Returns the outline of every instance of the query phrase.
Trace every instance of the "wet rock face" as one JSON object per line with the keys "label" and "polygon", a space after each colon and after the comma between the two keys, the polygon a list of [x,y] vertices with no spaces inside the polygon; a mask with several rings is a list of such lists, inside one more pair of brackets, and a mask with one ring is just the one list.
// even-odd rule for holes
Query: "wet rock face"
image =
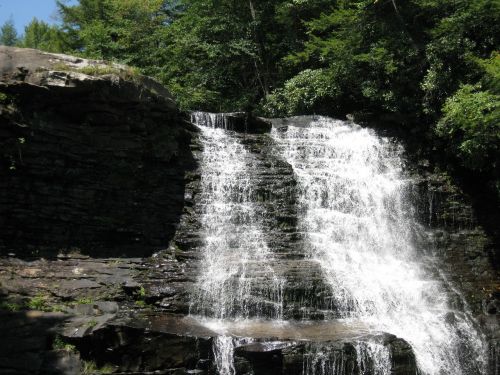
{"label": "wet rock face", "polygon": [[[458,310],[469,309],[477,319],[488,339],[489,353],[488,374],[497,374],[500,361],[500,313],[498,307],[500,303],[500,279],[498,267],[498,234],[492,233],[489,229],[498,227],[499,212],[489,216],[486,222],[480,219],[484,214],[477,211],[477,205],[473,205],[474,200],[456,184],[448,174],[437,169],[431,169],[427,163],[414,163],[415,181],[416,181],[411,199],[415,202],[416,211],[428,237],[428,251],[433,254],[439,262],[440,269],[452,286],[457,288],[464,298],[451,301]],[[451,314],[450,321],[455,320]]]}
{"label": "wet rock face", "polygon": [[[236,348],[235,353],[235,364],[236,374],[246,374],[251,373],[257,375],[285,374],[290,375],[317,374],[349,374],[353,375],[378,373],[381,369],[373,361],[364,356],[362,350],[356,348],[356,343],[342,340],[317,342],[288,342],[284,341],[261,343],[254,343]],[[406,342],[391,335],[385,335],[384,344],[388,349],[391,359],[387,369],[392,374],[397,375],[418,374],[415,358],[410,346]]]}
{"label": "wet rock face", "polygon": [[152,80],[129,72],[126,67],[60,55],[51,55],[34,50],[0,47],[0,90],[3,99],[0,103],[0,224],[1,230],[0,251],[35,256],[39,250],[78,247],[84,252],[105,255],[105,252],[129,256],[150,255],[154,249],[166,247],[175,230],[184,204],[184,175],[193,165],[190,144],[194,129],[183,114],[179,112],[166,89]]}
{"label": "wet rock face", "polygon": [[[489,311],[488,306],[494,305],[500,296],[498,270],[496,266],[498,249],[494,239],[478,219],[479,215],[472,203],[472,199],[443,171],[420,167],[412,170],[415,180],[414,189],[410,194],[410,199],[414,202],[416,211],[422,225],[421,229],[428,237],[427,250],[437,258],[440,262],[439,266],[449,280],[459,287],[474,314],[495,314],[494,310]],[[459,301],[456,301],[458,308],[462,308]]]}

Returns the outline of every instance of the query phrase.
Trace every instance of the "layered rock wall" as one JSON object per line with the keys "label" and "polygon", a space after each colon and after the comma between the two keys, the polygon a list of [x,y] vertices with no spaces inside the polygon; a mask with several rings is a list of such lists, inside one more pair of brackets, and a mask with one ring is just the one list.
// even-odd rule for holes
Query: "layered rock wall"
{"label": "layered rock wall", "polygon": [[193,165],[190,145],[193,129],[185,115],[179,112],[168,92],[153,80],[139,75],[127,67],[60,55],[53,55],[34,50],[0,47],[0,188],[0,251],[23,255],[38,255],[46,249],[50,254],[59,249],[77,248],[98,255],[146,255],[167,245],[173,234],[184,204],[184,175]]}

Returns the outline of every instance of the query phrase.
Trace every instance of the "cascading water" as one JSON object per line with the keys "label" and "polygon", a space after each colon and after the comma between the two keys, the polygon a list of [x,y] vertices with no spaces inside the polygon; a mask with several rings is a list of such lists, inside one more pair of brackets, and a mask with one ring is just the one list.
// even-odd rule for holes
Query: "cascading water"
{"label": "cascading water", "polygon": [[[267,174],[270,163],[265,167],[245,145],[245,136],[231,131],[224,114],[197,113],[192,114],[192,121],[200,126],[204,148],[201,160],[201,192],[197,200],[203,242],[199,276],[192,296],[191,313],[218,335],[212,343],[217,372],[223,375],[235,375],[234,352],[237,347],[252,343],[272,348],[283,344],[272,342],[264,345],[262,339],[268,337],[309,342],[304,348],[302,375],[390,375],[393,370],[392,348],[386,338],[388,333],[404,339],[412,345],[421,373],[431,375],[476,375],[484,372],[485,344],[466,311],[451,309],[450,299],[459,295],[440,273],[421,228],[415,219],[408,193],[411,181],[403,172],[402,149],[396,144],[355,125],[320,117],[276,120],[272,134],[276,154],[293,168],[297,185],[298,227],[302,239],[300,252],[308,258],[288,268],[294,262],[299,262],[301,255],[286,263],[276,260],[262,219],[266,214],[259,197],[256,170]],[[318,264],[328,292],[321,288],[312,293],[305,290],[310,283],[299,284],[302,295],[318,299],[318,306],[330,306],[331,310],[324,315],[329,321],[303,322],[283,321],[284,307],[298,302],[284,297],[284,290],[297,283],[297,272],[292,272],[293,284],[288,285],[286,269],[295,270],[305,264]],[[332,346],[338,329],[350,344],[346,347]]]}
{"label": "cascading water", "polygon": [[[272,265],[272,254],[268,248],[263,234],[261,221],[262,213],[256,201],[252,173],[255,161],[237,138],[225,130],[226,122],[221,114],[193,113],[192,121],[200,126],[204,148],[201,164],[201,196],[198,203],[202,206],[201,224],[204,243],[202,250],[203,254],[202,265],[192,301],[191,313],[216,319],[208,323],[216,330],[224,331],[223,320],[265,317],[280,319],[282,310],[281,290],[283,281],[274,271]],[[214,353],[219,374],[233,374],[232,355],[234,344],[232,337],[220,336],[214,342]]]}
{"label": "cascading water", "polygon": [[[484,372],[485,344],[466,313],[451,310],[447,289],[433,271],[432,254],[423,251],[418,240],[419,227],[412,215],[412,206],[404,196],[411,181],[405,178],[402,168],[401,148],[391,142],[355,125],[320,117],[306,119],[306,126],[295,126],[292,118],[284,128],[281,120],[275,121],[273,136],[280,146],[280,151],[293,168],[299,185],[300,222],[309,256],[320,265],[331,289],[337,314],[341,318],[358,318],[369,324],[373,330],[387,332],[403,338],[410,343],[415,353],[419,368],[424,374],[443,375],[470,375]],[[362,346],[358,351],[358,361],[366,361],[361,352],[377,361],[377,374],[390,374],[390,367],[382,364],[389,361],[388,354],[378,348]],[[335,370],[322,373],[335,374]],[[338,365],[330,363],[332,368]]]}

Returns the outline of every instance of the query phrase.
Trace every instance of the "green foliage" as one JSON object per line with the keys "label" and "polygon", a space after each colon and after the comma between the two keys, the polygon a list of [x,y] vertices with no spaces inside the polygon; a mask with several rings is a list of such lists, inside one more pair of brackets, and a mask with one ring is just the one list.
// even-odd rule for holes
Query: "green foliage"
{"label": "green foliage", "polygon": [[27,308],[32,310],[47,311],[51,311],[51,309],[49,305],[48,304],[48,297],[44,295],[38,295],[36,296],[31,298],[27,301],[26,306]]}
{"label": "green foliage", "polygon": [[167,1],[159,0],[80,0],[78,4],[69,6],[58,2],[63,21],[63,29],[67,37],[69,47],[87,57],[110,60],[116,59],[128,64],[140,67],[152,67],[160,61],[153,60],[161,42],[161,34],[166,26],[170,21],[170,13],[171,9]]}
{"label": "green foliage", "polygon": [[336,113],[339,103],[345,108],[343,112],[354,111],[415,113],[419,111],[421,91],[418,84],[425,59],[420,43],[425,42],[425,32],[428,27],[428,17],[434,9],[428,6],[420,6],[412,2],[400,3],[395,7],[392,2],[355,1],[351,2],[339,2],[331,11],[307,22],[308,38],[303,48],[288,55],[284,61],[297,67],[310,66],[320,67],[331,71],[330,76],[344,99],[338,103],[339,96],[335,95],[331,113]]}
{"label": "green foliage", "polygon": [[2,301],[0,303],[0,310],[4,310],[12,312],[16,312],[20,310],[21,310],[22,306],[14,302]]}
{"label": "green foliage", "polygon": [[119,76],[122,78],[128,80],[137,81],[141,74],[138,68],[131,67],[125,66],[121,67],[112,65],[89,65],[82,67],[73,67],[65,63],[53,64],[52,69],[58,71],[69,71],[81,73],[92,76],[115,75]]}
{"label": "green foliage", "polygon": [[83,365],[82,371],[82,375],[106,374],[111,374],[115,371],[115,367],[110,364],[106,364],[103,366],[99,368],[95,362],[93,361],[82,361]]}
{"label": "green foliage", "polygon": [[[72,50],[92,58],[113,59],[139,67],[147,74],[155,76],[167,84],[178,97],[183,107],[211,107],[217,109],[222,105],[231,109],[244,107],[264,92],[268,92],[277,69],[275,65],[281,55],[286,53],[281,31],[289,30],[283,27],[272,32],[266,32],[280,25],[274,18],[276,1],[268,1],[242,4],[226,0],[215,2],[204,0],[167,1],[163,0],[80,0],[77,5],[69,6],[59,3],[66,37]],[[289,18],[293,7],[288,7],[288,13],[281,8],[281,19]],[[317,10],[324,1],[315,1]]]}
{"label": "green foliage", "polygon": [[138,75],[137,71],[131,68],[126,70],[123,70],[116,67],[110,65],[106,66],[94,65],[90,65],[74,70],[82,73],[93,76],[97,76],[113,74],[126,77],[127,78],[135,77]]}
{"label": "green foliage", "polygon": [[95,76],[105,75],[110,74],[115,74],[119,73],[119,70],[110,66],[103,67],[99,66],[90,65],[79,69],[78,70],[78,71],[84,74]]}
{"label": "green foliage", "polygon": [[19,41],[19,46],[27,48],[31,48],[40,49],[46,51],[59,53],[64,51],[66,47],[64,34],[62,32],[58,27],[50,25],[43,21],[40,21],[36,18],[34,18],[25,28],[25,32],[23,38]]}
{"label": "green foliage", "polygon": [[455,2],[443,1],[450,4],[448,11],[443,14],[433,29],[429,31],[432,38],[426,47],[426,52],[429,68],[421,83],[425,94],[423,104],[426,113],[437,114],[447,97],[453,94],[461,85],[475,83],[481,75],[481,71],[477,58],[486,58],[496,49],[500,48],[500,2],[496,0],[481,0],[473,1],[462,0]]}
{"label": "green foliage", "polygon": [[96,363],[93,361],[82,361],[83,366],[82,371],[82,375],[93,375],[97,373],[98,369]]}
{"label": "green foliage", "polygon": [[463,85],[454,95],[447,99],[443,108],[443,115],[436,128],[436,133],[449,142],[453,152],[461,159],[463,165],[473,170],[485,171],[497,168],[499,164],[500,146],[500,95],[482,90],[481,85]]}
{"label": "green foliage", "polygon": [[322,69],[313,70],[307,69],[302,71],[297,75],[286,82],[283,88],[275,90],[272,94],[268,95],[264,104],[263,109],[266,114],[272,117],[290,116],[299,113],[320,113],[326,111],[325,106],[331,106],[335,105],[335,100],[340,94],[339,90],[333,78],[329,76],[330,72]]}
{"label": "green foliage", "polygon": [[141,307],[139,308],[143,308],[147,307],[147,303],[145,301],[141,300],[138,300],[134,302],[136,306]]}
{"label": "green foliage", "polygon": [[39,294],[39,295],[30,298],[25,304],[24,308],[31,310],[35,310],[47,312],[65,312],[67,307],[63,305],[53,304],[50,303],[48,295]]}
{"label": "green foliage", "polygon": [[60,335],[56,335],[56,336],[53,342],[52,347],[54,350],[62,350],[67,352],[76,353],[77,351],[76,346],[68,343],[63,340]]}
{"label": "green foliage", "polygon": [[166,42],[165,56],[169,63],[159,71],[161,80],[167,84],[178,98],[183,108],[200,108],[216,110],[226,110],[233,105],[238,108],[243,106],[256,95],[259,83],[256,70],[258,65],[258,48],[252,37],[250,12],[235,2],[222,1],[212,6],[211,1],[203,0],[196,1],[192,0],[188,9],[166,29],[164,34]]}
{"label": "green foliage", "polygon": [[94,303],[94,300],[90,297],[83,297],[78,299],[73,303],[81,305],[86,304],[90,304]]}
{"label": "green foliage", "polygon": [[146,289],[142,286],[137,290],[137,291],[135,294],[136,301],[134,301],[134,304],[138,307],[143,308],[148,307],[148,305],[146,301],[147,295]]}
{"label": "green foliage", "polygon": [[498,94],[500,93],[500,52],[495,51],[489,59],[478,59],[477,61],[479,65],[483,70],[484,74],[482,80],[482,85],[486,88],[495,93]]}
{"label": "green foliage", "polygon": [[115,371],[115,367],[113,365],[109,364],[106,364],[99,368],[98,372],[101,374],[111,374]]}
{"label": "green foliage", "polygon": [[93,320],[89,320],[87,324],[88,326],[88,327],[92,328],[96,326],[97,326],[98,322],[97,320],[91,319]]}
{"label": "green foliage", "polygon": [[[74,5],[58,2],[63,25],[58,29],[34,19],[28,27],[21,45],[121,62],[137,68],[127,77],[133,79],[139,72],[155,77],[167,86],[177,99],[182,109],[198,109],[215,111],[258,110],[267,115],[279,116],[315,113],[338,115],[356,112],[380,117],[405,118],[421,134],[434,134],[434,138],[449,141],[448,151],[470,170],[491,173],[497,166],[494,156],[498,118],[497,102],[499,93],[500,0],[351,0],[246,0],[78,0]],[[81,70],[86,74],[124,74],[113,69],[88,67]],[[12,23],[0,36],[8,35],[12,44]]]}
{"label": "green foliage", "polygon": [[143,298],[142,299],[146,297],[146,291],[144,287],[142,286],[141,286],[138,292],[138,294],[139,298]]}
{"label": "green foliage", "polygon": [[11,46],[15,46],[18,41],[18,37],[13,20],[9,18],[0,28],[0,45]]}
{"label": "green foliage", "polygon": [[498,96],[500,92],[500,61],[498,53],[500,46],[500,0],[457,0],[389,1],[356,0],[335,2],[329,10],[304,22],[306,29],[306,39],[301,47],[291,49],[282,62],[291,71],[295,70],[291,78],[265,98],[262,106],[267,114],[280,116],[320,112],[326,110],[331,114],[351,112],[364,112],[381,116],[388,113],[403,115],[411,119],[421,133],[428,133],[429,128],[438,121],[434,134],[448,144],[446,151],[470,170],[489,175],[493,180],[498,176],[499,132]]}

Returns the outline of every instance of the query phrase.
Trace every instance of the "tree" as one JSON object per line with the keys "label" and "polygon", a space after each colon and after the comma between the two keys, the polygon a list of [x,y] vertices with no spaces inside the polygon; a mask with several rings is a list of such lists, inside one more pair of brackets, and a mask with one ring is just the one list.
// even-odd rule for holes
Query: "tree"
{"label": "tree", "polygon": [[282,85],[288,75],[287,67],[282,62],[282,58],[301,45],[301,41],[305,36],[304,20],[329,8],[331,1],[321,0],[302,1],[288,0],[250,0],[237,2],[232,0],[184,0],[182,3],[185,9],[165,31],[166,41],[166,58],[169,62],[162,70],[162,79],[175,93],[185,108],[196,108],[210,110],[246,110],[255,108],[260,100],[272,90]]}
{"label": "tree", "polygon": [[18,39],[17,32],[13,21],[12,18],[11,18],[4,23],[0,29],[0,44],[2,44],[8,46],[13,46],[17,43]]}
{"label": "tree", "polygon": [[177,9],[178,0],[79,0],[78,4],[70,6],[58,1],[58,5],[63,21],[62,28],[66,34],[71,49],[88,57],[106,59],[116,59],[126,63],[147,69],[149,74],[161,62],[151,58],[157,55],[156,50],[162,47],[161,35],[163,29],[172,22],[171,18]]}
{"label": "tree", "polygon": [[495,50],[500,49],[500,0],[477,0],[473,1],[461,0],[456,2],[446,1],[452,5],[448,6],[430,33],[432,38],[426,47],[426,55],[429,67],[421,84],[425,94],[423,103],[425,111],[437,119],[443,104],[462,84],[475,84],[481,76],[481,70],[477,63],[476,58],[487,58]]}
{"label": "tree", "polygon": [[19,45],[26,48],[33,48],[51,52],[65,52],[65,44],[63,32],[58,27],[49,25],[46,22],[37,20],[37,18],[34,18],[25,28],[24,37],[20,40]]}
{"label": "tree", "polygon": [[329,7],[330,0],[297,1],[293,0],[248,0],[241,2],[230,0],[79,0],[76,5],[65,5],[63,1],[58,2],[63,21],[63,29],[70,48],[78,54],[93,58],[114,59],[141,68],[144,73],[156,77],[169,87],[177,97],[183,108],[195,108],[213,110],[240,110],[255,107],[261,98],[283,83],[288,74],[286,66],[281,64],[282,57],[299,47],[301,38],[305,38],[304,19],[318,15]]}

